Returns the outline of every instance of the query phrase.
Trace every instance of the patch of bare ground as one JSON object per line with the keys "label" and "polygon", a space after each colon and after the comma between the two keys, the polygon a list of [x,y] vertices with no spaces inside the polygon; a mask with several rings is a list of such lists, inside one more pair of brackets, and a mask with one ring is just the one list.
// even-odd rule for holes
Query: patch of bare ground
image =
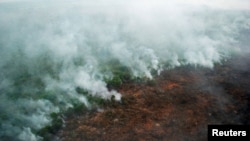
{"label": "patch of bare ground", "polygon": [[65,119],[66,123],[64,128],[57,133],[62,141],[84,141],[88,140],[95,141],[148,141],[148,140],[155,141],[159,140],[164,141],[191,141],[196,140],[203,141],[207,140],[207,124],[249,124],[249,95],[250,73],[249,69],[241,70],[231,67],[233,65],[229,62],[222,65],[217,65],[214,70],[197,67],[196,68],[188,66],[176,68],[171,70],[167,70],[161,73],[161,75],[156,77],[153,84],[145,83],[135,83],[137,82],[123,84],[118,91],[123,95],[122,101],[111,104],[100,111],[92,112],[69,117]]}

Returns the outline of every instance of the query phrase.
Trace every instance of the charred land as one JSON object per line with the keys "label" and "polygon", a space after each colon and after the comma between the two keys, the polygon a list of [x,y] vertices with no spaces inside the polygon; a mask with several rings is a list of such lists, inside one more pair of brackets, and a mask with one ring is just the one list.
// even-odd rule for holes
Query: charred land
{"label": "charred land", "polygon": [[244,0],[232,0],[226,3],[222,0],[199,1],[133,0],[120,1],[114,0],[83,0],[79,1],[57,0],[52,1],[48,0],[0,0],[0,141],[69,141],[102,140],[106,141],[165,140],[173,141],[192,140],[207,140],[207,124],[249,124],[249,106],[250,40],[250,1]]}
{"label": "charred land", "polygon": [[250,100],[250,89],[249,91],[250,78],[249,57],[242,56],[233,58],[221,64],[216,65],[214,69],[210,69],[199,67],[187,66],[183,66],[173,69],[164,71],[153,79],[143,83],[133,82],[124,83],[118,90],[123,96],[121,102],[114,102],[106,106],[102,107],[104,109],[94,110],[72,115],[65,118],[65,127],[61,129],[58,133],[59,138],[64,141],[100,140],[111,141],[116,140],[120,140],[124,141],[128,140],[135,141],[158,140],[178,141],[187,140],[207,140],[207,124],[245,124],[249,125],[250,117]]}

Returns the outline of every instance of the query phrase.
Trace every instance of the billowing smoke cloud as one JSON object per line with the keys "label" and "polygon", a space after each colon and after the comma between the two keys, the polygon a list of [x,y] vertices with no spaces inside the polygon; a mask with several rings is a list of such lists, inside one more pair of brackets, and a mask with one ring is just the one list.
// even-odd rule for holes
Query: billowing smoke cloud
{"label": "billowing smoke cloud", "polygon": [[[117,101],[122,96],[114,90],[108,90],[104,78],[113,78],[112,69],[108,68],[110,60],[117,60],[124,66],[129,67],[133,76],[152,78],[151,69],[159,72],[163,69],[190,64],[213,68],[214,63],[218,63],[234,54],[242,53],[242,40],[241,32],[246,31],[249,36],[250,16],[248,9],[239,6],[233,9],[220,7],[207,4],[201,5],[177,2],[151,1],[130,1],[118,2],[113,0],[103,1],[96,0],[91,2],[83,1],[53,1],[17,1],[1,1],[0,6],[0,112],[0,140],[34,141],[43,139],[32,132],[38,130],[52,122],[49,116],[53,112],[57,113],[72,106],[75,101],[83,103],[87,106],[90,104],[84,96],[77,93],[76,88],[81,88],[96,96],[107,99],[114,95]],[[102,67],[106,67],[106,72],[102,71]],[[248,43],[244,43],[245,49]]]}

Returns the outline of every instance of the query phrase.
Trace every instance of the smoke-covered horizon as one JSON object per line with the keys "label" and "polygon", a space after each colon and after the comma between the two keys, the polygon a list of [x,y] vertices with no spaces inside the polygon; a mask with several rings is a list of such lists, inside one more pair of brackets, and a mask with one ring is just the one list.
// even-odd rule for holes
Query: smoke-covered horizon
{"label": "smoke-covered horizon", "polygon": [[152,79],[152,70],[160,71],[183,65],[192,65],[213,68],[215,63],[220,63],[233,55],[242,54],[249,51],[249,43],[243,32],[249,37],[250,23],[250,15],[247,8],[230,10],[225,8],[183,4],[172,2],[164,2],[156,3],[149,1],[144,2],[140,1],[116,2],[112,0],[107,2],[98,0],[93,2],[81,1],[64,2],[38,1],[5,1],[0,4],[0,79],[0,138],[24,141],[34,141],[42,139],[33,132],[49,124],[51,120],[49,115],[53,112],[57,113],[72,106],[75,101],[83,103],[87,106],[91,105],[84,96],[77,93],[76,88],[84,89],[94,96],[109,99],[114,95],[116,100],[120,100],[121,96],[116,90],[108,90],[105,78],[113,78],[112,69],[109,65],[110,60],[116,60],[123,66],[127,67],[134,77],[147,77]]}

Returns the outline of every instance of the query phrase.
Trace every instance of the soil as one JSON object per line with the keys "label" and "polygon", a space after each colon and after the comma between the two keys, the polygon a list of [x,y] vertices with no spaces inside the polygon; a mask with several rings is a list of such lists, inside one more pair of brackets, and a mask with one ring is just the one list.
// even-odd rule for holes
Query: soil
{"label": "soil", "polygon": [[195,141],[207,141],[207,125],[214,124],[250,124],[250,92],[249,88],[250,80],[250,61],[249,57],[238,57],[217,65],[212,69],[200,67],[184,66],[169,70],[165,70],[161,74],[150,81],[141,83],[135,82],[127,83],[123,84],[117,91],[123,95],[121,102],[116,102],[106,107],[100,108],[94,111],[69,116],[65,118],[65,126],[57,134],[60,140],[65,141],[150,141]]}

